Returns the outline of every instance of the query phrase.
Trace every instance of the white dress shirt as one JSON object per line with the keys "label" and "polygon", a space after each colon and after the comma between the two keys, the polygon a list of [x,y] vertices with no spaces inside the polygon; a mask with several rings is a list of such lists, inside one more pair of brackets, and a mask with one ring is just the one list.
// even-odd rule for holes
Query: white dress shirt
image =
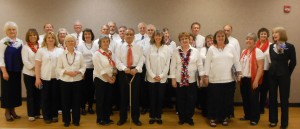
{"label": "white dress shirt", "polygon": [[[198,50],[197,49],[190,46],[189,50],[190,49],[192,49],[191,51],[190,60],[188,66],[188,75],[190,76],[188,81],[190,82],[188,83],[193,83],[197,81],[196,75],[202,76],[204,74],[203,67],[203,63]],[[173,53],[171,61],[170,70],[170,78],[176,78],[177,83],[178,82],[182,82],[181,81],[182,63],[180,54],[178,49],[182,49],[180,45]],[[199,73],[196,73],[197,72]]]}
{"label": "white dress shirt", "polygon": [[[128,47],[128,43],[125,42],[120,46],[116,52],[116,62],[117,68],[118,70],[123,71],[127,68],[127,55]],[[140,74],[142,71],[142,69],[145,58],[143,55],[143,50],[140,46],[132,44],[131,50],[132,50],[133,61],[132,66],[136,67],[137,70]]]}
{"label": "white dress shirt", "polygon": [[[114,40],[110,40],[109,50],[113,53],[115,53],[118,45],[117,44]],[[99,38],[95,40],[94,41],[94,45],[95,43],[98,47],[97,48],[99,49],[99,45],[98,41],[99,43]]]}
{"label": "white dress shirt", "polygon": [[113,34],[109,34],[109,37],[110,39],[115,41],[115,42],[119,40],[120,38],[119,34],[115,33]]}
{"label": "white dress shirt", "polygon": [[62,54],[64,50],[61,48],[55,47],[53,51],[50,51],[46,48],[48,47],[43,47],[39,49],[38,50],[36,54],[35,59],[36,61],[41,61],[41,79],[46,80],[50,80],[54,78],[58,78],[58,76],[56,72],[57,61],[58,57]]}
{"label": "white dress shirt", "polygon": [[75,37],[77,44],[79,44],[83,42],[84,42],[82,38],[83,32],[80,32],[78,35],[75,31],[75,33],[70,34]]}
{"label": "white dress shirt", "polygon": [[231,36],[229,37],[228,38],[230,46],[231,44],[232,46],[235,50],[238,55],[238,58],[240,58],[240,53],[241,55],[240,50],[240,46],[239,41],[235,38]]}
{"label": "white dress shirt", "polygon": [[35,57],[36,53],[34,53],[30,47],[29,48],[28,44],[24,44],[21,52],[22,53],[21,57],[22,55],[22,60],[24,65],[23,68],[23,70],[22,70],[24,74],[31,76],[35,76]]}
{"label": "white dress shirt", "polygon": [[45,36],[45,34],[41,34],[43,35],[39,35],[39,39],[38,42],[40,46],[42,46],[43,40]]}
{"label": "white dress shirt", "polygon": [[[245,77],[251,77],[251,73],[250,66],[251,54],[245,54],[242,58],[241,56],[240,62],[242,69],[242,76]],[[256,60],[260,60],[265,58],[264,54],[259,48],[255,48],[256,56]],[[246,50],[248,49],[244,49],[242,53]],[[252,53],[251,51],[250,53]]]}
{"label": "white dress shirt", "polygon": [[84,42],[80,43],[77,47],[77,50],[83,54],[81,55],[83,55],[86,66],[86,68],[94,68],[92,60],[93,55],[99,48],[97,44],[93,42],[89,44],[87,44]]}
{"label": "white dress shirt", "polygon": [[176,43],[173,41],[171,41],[169,45],[167,45],[169,49],[170,54],[169,54],[171,57],[174,51],[175,49],[176,51],[177,46],[176,48]]}
{"label": "white dress shirt", "polygon": [[199,52],[201,48],[204,47],[205,39],[205,37],[199,34],[196,36],[196,42],[195,40],[196,46],[196,47],[198,50]]}
{"label": "white dress shirt", "polygon": [[[4,59],[5,51],[7,47],[7,45],[3,44],[7,41],[11,41],[13,40],[8,37],[4,37],[4,38],[0,40],[0,66],[5,67],[5,61]],[[18,48],[22,46],[23,45],[23,41],[20,39],[16,38],[16,43],[15,41],[12,45],[12,47]]]}
{"label": "white dress shirt", "polygon": [[[86,69],[86,65],[83,58],[82,54],[80,52],[76,51],[72,54],[67,50],[65,50],[58,58],[58,59],[56,70],[57,74],[58,72],[59,78],[59,79],[65,82],[74,82],[82,80]],[[79,71],[80,73],[73,77],[70,76],[66,74],[63,73],[67,71],[69,72],[74,71]]]}
{"label": "white dress shirt", "polygon": [[264,54],[264,70],[269,70],[270,64],[269,53],[270,45],[273,43],[269,42],[269,46],[265,52],[263,52]]}
{"label": "white dress shirt", "polygon": [[150,44],[150,40],[148,37],[147,39],[141,40],[137,40],[134,42],[132,43],[135,45],[136,45],[140,46],[143,50],[143,54],[146,58],[146,56],[149,50]]}
{"label": "white dress shirt", "polygon": [[142,36],[144,36],[143,40],[147,38],[149,39],[149,37],[146,33],[143,35],[139,33],[137,34],[135,34],[135,38],[134,41],[141,40],[142,40]]}
{"label": "white dress shirt", "polygon": [[146,74],[148,82],[157,82],[154,78],[155,76],[159,76],[161,79],[160,83],[165,83],[167,79],[168,75],[169,68],[170,62],[170,55],[168,46],[164,45],[158,48],[154,44],[149,47],[149,52],[146,57],[146,64],[147,74]]}
{"label": "white dress shirt", "polygon": [[[105,74],[106,74],[110,77],[112,77],[113,73],[113,67],[110,63],[108,59],[108,57],[107,57],[99,52],[100,51],[96,51],[94,54],[93,59],[94,69],[93,74],[94,78],[96,77],[100,79],[105,82],[109,82],[102,76]],[[101,52],[104,52],[104,50],[100,49]],[[113,54],[111,58],[113,59],[113,55],[114,56]]]}
{"label": "white dress shirt", "polygon": [[236,71],[241,71],[241,67],[239,61],[238,55],[235,50],[231,45],[225,45],[224,49],[223,50],[217,49],[213,44],[208,50],[204,66],[205,74],[209,76],[209,82],[212,83],[226,83],[234,81],[231,70],[232,66],[234,65],[236,69]]}

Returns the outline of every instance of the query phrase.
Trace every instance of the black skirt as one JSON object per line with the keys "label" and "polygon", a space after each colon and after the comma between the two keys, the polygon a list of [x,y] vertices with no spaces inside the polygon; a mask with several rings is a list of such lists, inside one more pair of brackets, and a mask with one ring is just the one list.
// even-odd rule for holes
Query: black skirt
{"label": "black skirt", "polygon": [[22,102],[21,91],[21,72],[16,72],[8,71],[9,79],[8,81],[4,80],[2,75],[2,71],[0,74],[1,74],[1,108],[14,108],[20,106],[21,106]]}

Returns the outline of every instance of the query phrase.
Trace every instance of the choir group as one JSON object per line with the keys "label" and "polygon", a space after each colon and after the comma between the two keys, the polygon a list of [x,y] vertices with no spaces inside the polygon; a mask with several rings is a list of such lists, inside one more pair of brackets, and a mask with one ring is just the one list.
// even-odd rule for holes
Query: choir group
{"label": "choir group", "polygon": [[[162,124],[162,108],[167,107],[172,108],[175,103],[179,126],[185,123],[194,126],[193,116],[196,108],[202,109],[202,116],[208,118],[210,127],[216,127],[218,123],[227,127],[234,114],[234,94],[236,86],[240,86],[243,103],[244,115],[240,120],[247,121],[254,126],[258,124],[260,117],[264,112],[266,101],[269,101],[269,127],[276,127],[278,122],[277,92],[279,89],[281,106],[281,124],[280,128],[285,129],[288,125],[288,108],[291,76],[296,64],[296,57],[295,48],[288,40],[286,30],[282,27],[273,28],[271,34],[267,28],[260,28],[257,33],[248,33],[245,37],[245,49],[241,51],[239,41],[231,36],[232,26],[227,24],[221,29],[204,37],[199,34],[201,26],[197,21],[191,24],[191,33],[183,32],[178,34],[178,46],[170,37],[169,28],[158,29],[153,25],[142,22],[137,25],[139,33],[135,33],[134,29],[123,26],[117,27],[116,22],[109,22],[101,27],[101,34],[94,34],[90,28],[83,29],[80,22],[74,22],[74,33],[70,34],[65,28],[60,28],[55,34],[53,25],[48,23],[44,25],[44,34],[39,35],[36,29],[30,27],[25,36],[25,42],[18,38],[18,27],[16,23],[9,21],[4,26],[5,37],[0,40],[1,95],[1,108],[5,108],[5,117],[7,121],[13,121],[22,118],[15,112],[15,108],[21,105],[21,77],[26,85],[28,121],[34,121],[42,118],[47,125],[58,121],[58,114],[62,113],[62,120],[66,128],[72,124],[79,127],[81,115],[97,113],[96,123],[100,125],[107,125],[115,123],[110,117],[114,110],[119,110],[119,118],[117,125],[122,126],[128,119],[128,107],[130,111],[130,118],[135,125],[141,126],[140,115],[149,112],[149,124]],[[92,108],[95,101],[96,111]],[[270,34],[273,42],[269,41]]]}

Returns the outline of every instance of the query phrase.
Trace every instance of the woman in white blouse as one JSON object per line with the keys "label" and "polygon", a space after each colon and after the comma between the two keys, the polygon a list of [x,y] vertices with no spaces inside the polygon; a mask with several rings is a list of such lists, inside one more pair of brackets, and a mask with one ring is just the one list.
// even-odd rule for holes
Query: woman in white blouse
{"label": "woman in white blouse", "polygon": [[60,102],[58,96],[60,94],[58,78],[56,71],[55,71],[57,63],[57,59],[59,56],[63,51],[63,49],[58,47],[58,44],[56,36],[53,32],[48,32],[45,36],[42,43],[42,47],[37,51],[35,58],[35,73],[36,77],[35,84],[37,88],[41,89],[41,93],[42,111],[44,120],[46,124],[49,124],[53,122],[58,122],[58,102]]}
{"label": "woman in white blouse", "polygon": [[167,45],[163,45],[166,43],[163,39],[163,33],[159,31],[155,31],[152,37],[151,37],[149,50],[146,56],[146,67],[147,71],[146,76],[149,83],[149,87],[150,107],[150,115],[149,113],[150,119],[149,124],[154,124],[152,123],[157,122],[158,124],[162,124],[161,116],[162,112],[162,107],[164,96],[164,92],[168,75],[170,60],[169,49]]}
{"label": "woman in white blouse", "polygon": [[70,109],[72,109],[72,122],[74,126],[79,126],[80,120],[80,105],[81,87],[80,89],[81,81],[82,79],[86,69],[86,65],[84,61],[83,57],[81,53],[75,50],[76,41],[75,37],[71,35],[67,35],[65,39],[66,50],[59,56],[56,70],[61,81],[61,90],[62,106],[62,110],[64,126],[67,127],[70,125],[71,118],[70,114]]}
{"label": "woman in white blouse", "polygon": [[21,57],[21,52],[23,41],[17,38],[18,28],[17,24],[15,22],[7,21],[4,26],[4,30],[6,37],[5,37],[0,40],[0,52],[1,84],[1,108],[5,108],[5,113],[6,121],[14,121],[12,120],[22,118],[18,115],[17,115],[15,111],[15,107],[21,106],[22,102],[21,93],[21,73],[23,66],[22,60]]}
{"label": "woman in white blouse", "polygon": [[93,42],[94,38],[94,34],[92,30],[88,28],[87,28],[83,30],[82,38],[84,42],[82,42],[77,46],[77,50],[83,54],[84,60],[86,64],[86,71],[84,75],[84,78],[82,86],[82,92],[81,113],[82,115],[86,115],[86,104],[88,104],[88,112],[89,114],[93,114],[95,113],[93,109],[94,97],[95,88],[93,82],[93,72],[94,68],[92,60],[93,55],[98,49],[98,44],[94,43]]}
{"label": "woman in white blouse", "polygon": [[24,83],[25,83],[27,98],[27,107],[28,119],[29,121],[33,121],[37,118],[42,118],[40,111],[40,91],[39,89],[35,87],[35,57],[36,53],[39,48],[39,42],[38,44],[39,36],[37,30],[33,28],[32,28],[28,30],[25,37],[27,44],[24,44],[24,46],[22,50],[22,60],[24,65],[23,70]]}
{"label": "woman in white blouse", "polygon": [[231,88],[235,84],[234,81],[231,70],[233,64],[237,71],[242,71],[239,62],[238,55],[232,46],[228,45],[229,42],[223,30],[218,30],[214,35],[213,39],[214,45],[209,48],[206,57],[204,68],[205,71],[204,80],[205,85],[208,85],[208,112],[207,116],[210,121],[210,126],[215,127],[217,121],[222,123],[223,127],[228,125],[228,117],[230,117],[231,111],[231,105],[234,103],[232,98],[233,94]]}
{"label": "woman in white blouse", "polygon": [[262,51],[258,48],[256,48],[255,44],[257,40],[257,36],[253,33],[249,33],[246,38],[246,44],[247,48],[243,50],[240,61],[242,68],[242,72],[241,87],[240,89],[243,101],[244,117],[239,120],[250,120],[250,125],[257,125],[258,122],[260,118],[259,101],[259,87],[262,83],[263,67],[264,61],[264,57],[265,57]]}
{"label": "woman in white blouse", "polygon": [[172,79],[172,85],[177,91],[177,98],[176,96],[177,102],[177,108],[179,117],[179,121],[178,124],[181,125],[185,123],[187,123],[192,126],[194,125],[193,119],[192,118],[194,114],[194,110],[196,101],[197,89],[197,82],[196,82],[198,79],[195,75],[203,76],[203,63],[198,50],[197,49],[192,47],[189,43],[190,37],[189,39],[189,34],[186,32],[181,32],[178,37],[180,44],[180,45],[173,53],[171,61],[170,70],[170,76]]}
{"label": "woman in white blouse", "polygon": [[116,73],[117,73],[116,69],[116,65],[113,59],[112,54],[113,54],[109,49],[110,39],[107,37],[101,37],[103,38],[99,38],[99,47],[98,51],[96,51],[93,57],[93,61],[94,69],[93,74],[94,78],[94,82],[96,93],[96,102],[97,124],[103,125],[107,125],[113,123],[113,122],[110,118],[110,117],[112,110],[112,96],[113,84],[115,83],[116,79]]}

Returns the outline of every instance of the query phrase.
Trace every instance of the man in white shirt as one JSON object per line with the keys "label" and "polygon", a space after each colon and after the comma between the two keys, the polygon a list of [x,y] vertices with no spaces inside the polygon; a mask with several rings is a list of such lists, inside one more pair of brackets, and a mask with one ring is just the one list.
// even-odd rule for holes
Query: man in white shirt
{"label": "man in white shirt", "polygon": [[145,40],[143,39],[148,38],[148,35],[146,35],[146,31],[147,27],[146,23],[142,22],[141,21],[138,25],[138,27],[139,33],[137,34],[135,34],[135,41],[140,40]]}
{"label": "man in white shirt", "polygon": [[76,46],[80,43],[84,42],[83,41],[82,36],[82,24],[78,21],[76,21],[73,26],[75,32],[70,35],[73,35],[76,39]]}
{"label": "man in white shirt", "polygon": [[225,25],[224,28],[225,33],[229,41],[229,44],[233,46],[236,51],[236,52],[238,55],[239,58],[240,56],[240,46],[239,41],[235,38],[231,36],[232,32],[232,26],[230,25]]}
{"label": "man in white shirt", "polygon": [[193,22],[191,25],[191,29],[192,33],[195,37],[195,41],[197,50],[200,51],[200,50],[204,45],[205,39],[206,38],[198,33],[200,33],[201,25],[199,22]]}
{"label": "man in white shirt", "polygon": [[42,44],[44,37],[46,33],[53,32],[54,26],[52,24],[48,23],[46,23],[43,28],[43,30],[45,33],[41,35],[39,35],[39,39],[38,43],[39,43],[41,47],[42,45]]}
{"label": "man in white shirt", "polygon": [[[145,59],[143,55],[143,51],[141,47],[137,45],[133,44],[134,38],[134,31],[132,28],[128,28],[125,32],[125,40],[126,42],[121,45],[116,52],[116,61],[117,69],[121,72],[119,72],[121,84],[120,93],[121,91],[120,119],[117,124],[119,126],[123,125],[126,122],[127,118],[127,114],[128,102],[132,102],[131,105],[131,114],[134,125],[141,126],[142,124],[139,119],[140,118],[139,107],[140,95],[139,97],[140,87],[141,73],[142,71],[143,63]],[[129,98],[129,93],[131,90],[131,101],[129,101],[130,97]]]}
{"label": "man in white shirt", "polygon": [[117,31],[117,26],[115,22],[111,21],[109,23],[108,21],[109,31],[109,36],[110,40],[112,40],[117,41],[119,38],[119,34],[117,34],[116,29]]}
{"label": "man in white shirt", "polygon": [[[104,25],[102,25],[100,31],[100,36],[97,37],[108,37],[109,37],[110,27],[106,24]],[[109,50],[113,52],[114,54],[116,50],[116,42],[114,40],[110,40]],[[99,40],[99,38],[95,39],[97,40],[94,40],[94,44],[98,44]]]}

